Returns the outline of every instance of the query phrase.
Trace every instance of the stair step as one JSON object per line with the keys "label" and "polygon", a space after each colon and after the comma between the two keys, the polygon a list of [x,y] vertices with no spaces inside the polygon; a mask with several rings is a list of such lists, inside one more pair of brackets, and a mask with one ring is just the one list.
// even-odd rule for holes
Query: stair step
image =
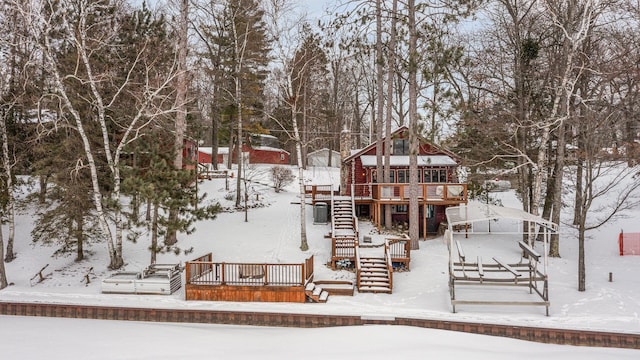
{"label": "stair step", "polygon": [[314,290],[315,286],[316,285],[312,282],[310,282],[306,285],[305,290],[306,292],[310,292]]}
{"label": "stair step", "polygon": [[382,286],[389,287],[390,285],[388,279],[361,279],[360,284],[360,286]]}
{"label": "stair step", "polygon": [[362,286],[357,290],[362,293],[367,292],[379,293],[377,292],[391,293],[391,289],[387,287],[369,286]]}
{"label": "stair step", "polygon": [[361,266],[361,268],[365,268],[380,269],[386,269],[386,264],[380,263],[366,263],[360,262]]}
{"label": "stair step", "polygon": [[388,277],[387,274],[363,274],[365,275],[361,275],[360,278],[362,280],[366,280],[381,279],[385,281],[388,281]]}
{"label": "stair step", "polygon": [[388,276],[388,271],[385,270],[387,269],[382,270],[368,269],[364,269],[360,271],[361,276],[365,276],[378,275]]}
{"label": "stair step", "polygon": [[324,290],[320,287],[316,287],[313,289],[312,296],[316,296],[316,297],[320,295]]}
{"label": "stair step", "polygon": [[319,302],[326,302],[328,298],[329,294],[327,291],[322,291],[322,292],[319,297]]}

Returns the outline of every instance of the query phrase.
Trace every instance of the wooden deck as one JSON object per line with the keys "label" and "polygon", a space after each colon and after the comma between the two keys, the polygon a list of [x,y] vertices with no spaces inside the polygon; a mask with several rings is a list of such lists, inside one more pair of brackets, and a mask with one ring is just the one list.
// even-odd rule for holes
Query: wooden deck
{"label": "wooden deck", "polygon": [[260,264],[213,262],[211,253],[186,263],[186,275],[185,296],[186,300],[230,301],[251,302],[306,302],[305,285],[313,280],[313,256],[309,258],[303,264]]}

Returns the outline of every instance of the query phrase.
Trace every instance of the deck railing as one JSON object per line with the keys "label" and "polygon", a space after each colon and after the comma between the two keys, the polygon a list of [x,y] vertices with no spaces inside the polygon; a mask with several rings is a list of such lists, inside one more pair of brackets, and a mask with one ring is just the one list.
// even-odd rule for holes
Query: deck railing
{"label": "deck railing", "polygon": [[355,257],[356,275],[356,279],[357,281],[356,286],[359,290],[360,289],[361,283],[361,270],[362,272],[361,264],[360,260],[359,247],[355,247],[354,249],[355,253]]}
{"label": "deck railing", "polygon": [[355,258],[355,249],[358,245],[358,241],[354,238],[335,238],[335,236],[332,240],[332,257],[341,259],[344,258]]}
{"label": "deck railing", "polygon": [[[410,196],[410,186],[406,183],[371,183],[367,184],[355,184],[351,187],[354,198],[369,198],[377,200],[409,200]],[[460,201],[462,202],[467,200],[467,184],[461,183],[419,183],[418,198],[435,201]]]}
{"label": "deck railing", "polygon": [[301,264],[269,264],[212,262],[211,253],[207,255],[186,263],[186,280],[187,284],[196,285],[229,285],[294,286],[298,285],[303,286],[313,278],[313,256],[307,259]]}
{"label": "deck railing", "polygon": [[305,197],[311,197],[313,203],[315,204],[316,201],[329,201],[332,195],[337,194],[337,191],[334,190],[332,185],[305,185]]}
{"label": "deck railing", "polygon": [[389,242],[385,242],[384,250],[385,250],[384,256],[386,264],[389,277],[388,276],[389,282],[389,286],[390,292],[393,288],[393,265],[392,258],[390,253],[390,249]]}
{"label": "deck railing", "polygon": [[385,239],[385,245],[391,259],[392,263],[400,263],[404,264],[405,270],[409,270],[410,266],[411,250],[411,244],[410,239],[405,233],[401,236],[397,237],[392,237]]}

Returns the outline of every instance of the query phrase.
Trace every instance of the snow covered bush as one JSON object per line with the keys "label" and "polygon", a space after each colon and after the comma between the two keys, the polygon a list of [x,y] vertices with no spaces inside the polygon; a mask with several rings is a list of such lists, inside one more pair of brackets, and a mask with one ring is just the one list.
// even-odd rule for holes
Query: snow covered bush
{"label": "snow covered bush", "polygon": [[290,168],[285,167],[281,166],[275,166],[271,168],[271,173],[275,191],[279,192],[286,186],[292,183],[294,179],[294,175]]}

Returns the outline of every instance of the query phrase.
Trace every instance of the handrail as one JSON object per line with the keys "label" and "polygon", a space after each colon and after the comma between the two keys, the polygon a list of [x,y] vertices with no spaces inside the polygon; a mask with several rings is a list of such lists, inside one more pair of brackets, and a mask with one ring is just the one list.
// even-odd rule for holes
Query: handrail
{"label": "handrail", "polygon": [[385,262],[386,260],[387,269],[389,277],[389,290],[393,289],[393,265],[391,257],[389,250],[389,240],[385,239],[384,252]]}
{"label": "handrail", "polygon": [[355,262],[356,268],[356,272],[357,288],[359,289],[361,285],[361,264],[360,259],[359,248],[357,245],[355,248],[355,256],[356,260]]}
{"label": "handrail", "polygon": [[307,283],[311,281],[313,281],[314,273],[314,258],[315,257],[311,256],[305,260],[304,275],[305,283]]}

